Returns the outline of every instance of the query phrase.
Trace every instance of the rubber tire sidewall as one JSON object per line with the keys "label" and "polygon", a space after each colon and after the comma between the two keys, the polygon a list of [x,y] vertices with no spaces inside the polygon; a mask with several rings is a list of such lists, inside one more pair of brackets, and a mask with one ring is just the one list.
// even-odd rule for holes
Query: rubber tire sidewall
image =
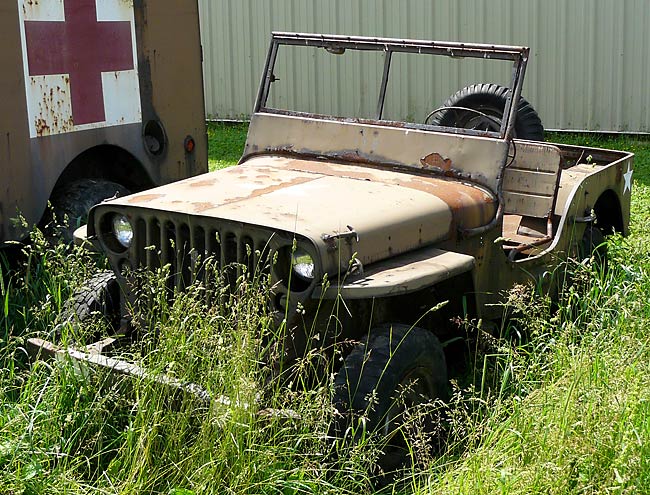
{"label": "rubber tire sidewall", "polygon": [[608,267],[608,250],[606,242],[606,238],[600,228],[592,224],[586,225],[579,247],[579,256],[581,261],[592,258],[593,257],[594,263],[604,271],[607,271]]}
{"label": "rubber tire sidewall", "polygon": [[90,278],[74,293],[72,298],[64,304],[64,321],[76,324],[83,324],[99,316],[105,319],[115,330],[119,324],[120,316],[120,288],[115,274],[109,270],[104,270],[97,273]]}
{"label": "rubber tire sidewall", "polygon": [[[420,369],[428,370],[431,380],[429,386],[429,399],[446,399],[448,386],[446,362],[441,344],[435,335],[428,330],[399,324],[378,326],[366,335],[347,357],[335,378],[334,391],[332,402],[337,412],[335,416],[331,433],[334,437],[341,438],[348,437],[353,441],[357,440],[361,432],[357,430],[351,439],[351,426],[358,428],[358,419],[365,415],[367,431],[373,432],[382,425],[382,420],[389,411],[394,402],[400,384],[413,370]],[[371,401],[375,397],[376,403],[371,406]],[[380,459],[379,463],[382,468],[386,468]]]}
{"label": "rubber tire sidewall", "polygon": [[[116,195],[123,196],[130,193],[126,187],[118,183],[105,179],[79,179],[58,187],[53,191],[51,201],[53,211],[55,215],[57,224],[62,225],[58,230],[64,241],[68,243],[72,243],[74,230],[87,222],[89,210],[95,205]],[[63,225],[65,217],[68,224]]]}

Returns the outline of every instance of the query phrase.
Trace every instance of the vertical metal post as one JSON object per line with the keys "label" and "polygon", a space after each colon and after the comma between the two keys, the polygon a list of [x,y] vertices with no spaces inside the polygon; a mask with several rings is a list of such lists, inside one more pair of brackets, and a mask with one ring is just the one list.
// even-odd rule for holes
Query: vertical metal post
{"label": "vertical metal post", "polygon": [[[511,85],[512,91],[509,95],[504,110],[504,115],[502,121],[501,132],[503,139],[511,139],[517,115],[518,105],[522,90],[523,81],[528,60],[529,48],[522,48],[522,54],[515,61],[513,68],[513,79]],[[504,129],[505,122],[509,125]]]}
{"label": "vertical metal post", "polygon": [[392,55],[392,50],[386,48],[385,52],[385,56],[383,74],[380,89],[377,107],[377,111],[376,120],[381,120],[382,118],[386,92],[389,76],[390,67]]}
{"label": "vertical metal post", "polygon": [[267,57],[258,94],[254,108],[254,114],[262,108],[266,106],[267,101],[273,76],[273,71],[277,55],[278,47],[279,45],[277,40],[272,36],[270,48]]}

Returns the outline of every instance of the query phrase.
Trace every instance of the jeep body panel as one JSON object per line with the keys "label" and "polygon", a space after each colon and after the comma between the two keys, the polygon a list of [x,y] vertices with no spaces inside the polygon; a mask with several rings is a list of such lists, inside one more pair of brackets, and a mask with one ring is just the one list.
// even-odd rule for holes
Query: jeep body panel
{"label": "jeep body panel", "polygon": [[[117,182],[134,191],[207,172],[207,141],[205,125],[198,12],[197,0],[39,0],[5,0],[0,6],[0,63],[5,68],[0,75],[0,171],[4,179],[0,185],[0,243],[25,238],[29,227],[40,221],[55,185],[81,178],[103,178]],[[94,28],[103,51],[87,47]],[[188,135],[195,140],[195,149],[188,153],[183,144]],[[153,138],[160,141],[155,152],[151,152],[144,140]],[[96,105],[82,113],[80,103],[95,98]],[[122,52],[117,53],[120,33],[124,34]],[[93,82],[99,84],[99,94],[93,94]],[[74,28],[64,28],[67,23],[77,23]],[[87,115],[89,111],[103,113],[99,116]],[[83,72],[86,65],[97,72]],[[20,215],[25,219],[27,226],[17,219]]]}
{"label": "jeep body panel", "polygon": [[462,178],[487,188],[496,194],[498,181],[508,152],[508,141],[478,136],[454,134],[362,122],[328,120],[302,116],[259,113],[252,116],[242,162],[258,153],[292,154],[298,156],[319,157],[330,160],[364,164],[377,164],[394,167],[402,167],[406,172],[419,173],[428,171],[432,174]]}
{"label": "jeep body panel", "polygon": [[[323,292],[322,297],[329,299],[334,299],[340,297],[347,300],[383,297],[406,294],[427,288],[472,270],[475,265],[475,258],[471,256],[430,247],[400,255],[375,264],[361,273],[354,273],[346,277],[340,284],[335,281]],[[321,297],[319,293],[313,297]]]}
{"label": "jeep body panel", "polygon": [[[128,216],[129,206],[176,213],[191,227],[195,216],[259,226],[271,232],[280,231],[309,239],[319,252],[323,273],[336,274],[346,269],[353,255],[364,265],[455,237],[459,228],[475,228],[490,223],[496,212],[496,197],[485,188],[445,177],[420,176],[366,165],[324,162],[269,155],[258,155],[237,166],[181,181],[112,201],[107,209],[123,206]],[[352,231],[355,235],[338,250],[334,240],[341,234],[345,235]],[[101,233],[103,221],[95,215],[94,234]]]}

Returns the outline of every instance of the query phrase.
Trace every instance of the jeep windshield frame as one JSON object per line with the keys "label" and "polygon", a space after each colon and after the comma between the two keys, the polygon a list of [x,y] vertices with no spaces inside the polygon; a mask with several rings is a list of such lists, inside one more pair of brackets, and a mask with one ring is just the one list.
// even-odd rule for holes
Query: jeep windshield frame
{"label": "jeep windshield frame", "polygon": [[[441,41],[409,40],[382,38],[282,32],[273,32],[255,105],[254,112],[272,113],[330,120],[351,121],[347,118],[267,107],[272,83],[276,80],[274,69],[279,48],[283,46],[302,46],[322,48],[333,54],[341,54],[348,50],[379,51],[384,53],[384,65],[376,111],[375,119],[353,119],[354,121],[371,124],[488,137],[509,140],[512,136],[527,63],[529,56],[529,48],[521,46],[495,45]],[[390,77],[392,53],[429,54],[454,58],[468,58],[512,61],[512,72],[507,99],[504,109],[504,117],[501,121],[499,132],[484,130],[437,126],[438,125],[391,121],[382,119],[387,88]]]}

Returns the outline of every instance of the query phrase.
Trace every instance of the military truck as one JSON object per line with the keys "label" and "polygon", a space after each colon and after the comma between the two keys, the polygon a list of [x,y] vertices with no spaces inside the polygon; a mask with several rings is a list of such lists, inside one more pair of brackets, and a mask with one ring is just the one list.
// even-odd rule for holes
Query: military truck
{"label": "military truck", "polygon": [[[447,367],[441,341],[459,333],[449,318],[468,315],[486,320],[500,318],[506,290],[532,280],[553,292],[564,279],[557,275],[566,259],[600,252],[604,235],[628,233],[634,155],[629,153],[514,139],[518,121],[530,111],[520,98],[530,49],[523,47],[412,40],[287,33],[273,33],[243,156],[237,166],[101,203],[91,210],[85,240],[105,253],[113,270],[98,287],[113,290],[114,310],[123,332],[128,334],[134,270],[170,267],[169,288],[179,290],[200,278],[200,260],[210,257],[222,268],[246,277],[260,269],[272,279],[267,305],[275,311],[277,327],[285,329],[282,361],[288,365],[314,346],[333,348],[337,342],[356,342],[336,367],[333,404],[337,411],[333,434],[345,432],[358,413],[366,416],[366,427],[390,434],[399,429],[401,408],[396,406],[396,393],[407,388],[409,404],[443,396],[447,386]],[[423,100],[421,114],[397,122],[388,114],[400,111],[387,98],[403,96],[403,88],[390,88],[391,77],[401,78],[400,55],[409,63],[441,58],[443,70],[457,70],[458,63],[495,63],[506,70],[506,90],[485,91],[502,95],[502,99],[435,107]],[[374,79],[359,78],[359,71],[370,59],[380,63],[366,73],[375,75],[377,102],[365,106],[351,99],[348,105],[331,104],[324,82],[338,83],[341,77],[358,78],[365,99]],[[319,90],[325,93],[320,106],[342,111],[332,114],[285,108],[281,104],[310,102]],[[117,361],[76,350],[74,357],[131,372]],[[382,462],[385,468],[397,465],[404,452],[397,441]],[[65,352],[39,340],[32,345],[52,353]],[[342,69],[333,64],[356,52],[358,57]],[[299,70],[303,75],[298,86],[286,75]],[[353,116],[370,106],[373,116]],[[472,64],[466,77],[477,76]]]}
{"label": "military truck", "polygon": [[0,172],[0,245],[24,239],[32,226],[44,219],[49,199],[59,222],[67,216],[71,228],[63,231],[65,237],[71,239],[72,228],[85,218],[90,207],[108,197],[122,195],[207,172],[207,144],[204,113],[198,8],[196,0],[171,1],[77,0],[9,0],[0,5],[0,63],[5,68],[0,76]]}

